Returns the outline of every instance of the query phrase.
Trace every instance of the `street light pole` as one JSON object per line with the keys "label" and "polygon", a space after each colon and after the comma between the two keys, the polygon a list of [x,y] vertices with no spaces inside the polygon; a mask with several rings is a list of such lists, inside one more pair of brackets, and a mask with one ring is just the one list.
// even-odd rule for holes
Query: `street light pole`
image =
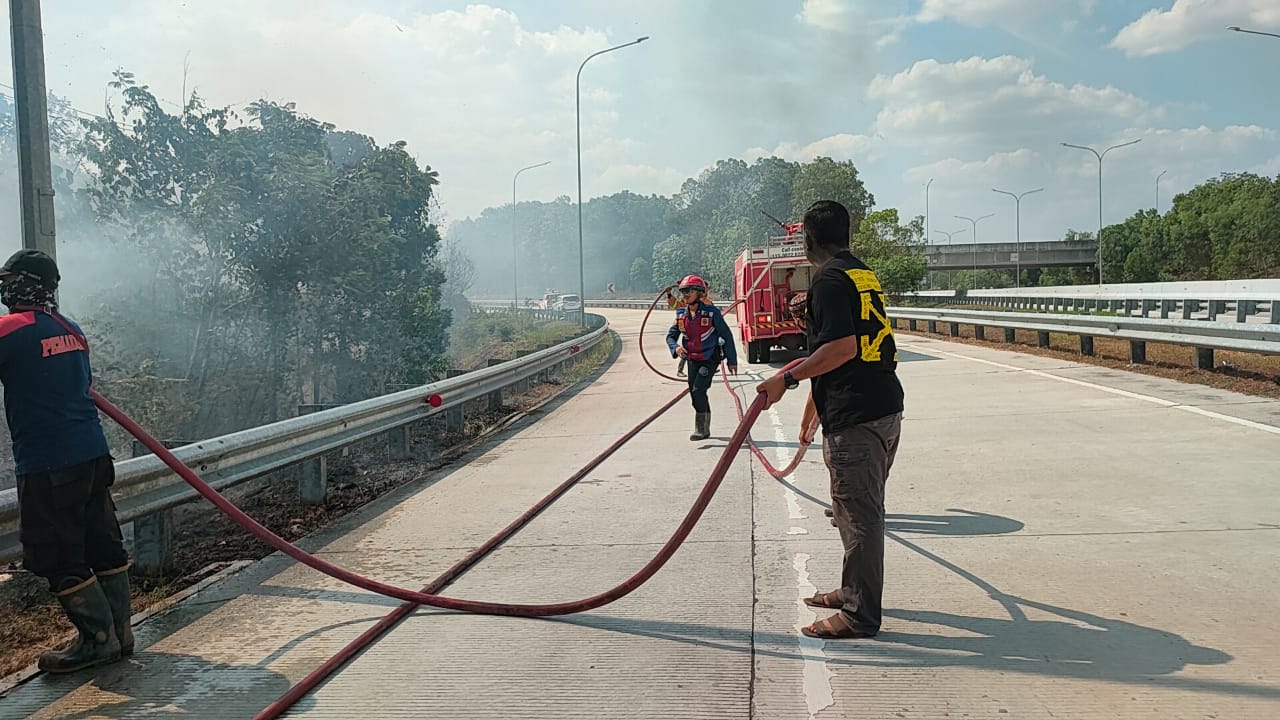
{"label": "street light pole", "polygon": [[1016,195],[1011,192],[992,188],[993,191],[1002,194],[1015,198],[1016,208],[1016,241],[1017,253],[1015,283],[1015,287],[1020,287],[1020,257],[1021,253],[1020,230],[1020,200],[1026,195],[1043,191],[1043,188],[1026,191]]}
{"label": "street light pole", "polygon": [[977,223],[982,220],[987,218],[994,217],[994,212],[980,217],[976,219],[955,215],[957,219],[965,220],[970,222],[972,226],[973,236],[971,245],[973,249],[972,257],[973,259],[973,272],[974,276],[973,281],[976,286],[977,281],[976,276],[977,269],[976,267]]}
{"label": "street light pole", "polygon": [[518,291],[518,271],[517,267],[518,253],[516,211],[517,206],[516,191],[516,182],[520,174],[525,171],[548,165],[552,161],[547,161],[521,168],[513,175],[512,188],[512,237],[513,259],[513,308],[519,308]]}
{"label": "street light pole", "polygon": [[581,305],[580,318],[581,324],[585,325],[585,305],[586,301],[585,290],[584,255],[582,212],[582,178],[581,145],[580,92],[580,81],[582,70],[589,61],[597,56],[643,42],[650,36],[643,36],[633,41],[595,52],[584,59],[578,70],[575,85],[575,111],[577,131],[576,153],[577,157],[578,220],[580,287],[579,301]]}
{"label": "street light pole", "polygon": [[1163,170],[1156,178],[1155,183],[1155,210],[1158,215],[1159,213],[1159,186],[1160,180],[1167,172],[1167,170]]}
{"label": "street light pole", "polygon": [[932,176],[926,184],[926,219],[925,234],[926,242],[930,231],[929,191],[931,185],[934,180]]}
{"label": "street light pole", "polygon": [[1228,26],[1226,29],[1230,31],[1260,35],[1280,38],[1280,34],[1261,31],[1246,30],[1241,28],[1238,26]]}
{"label": "street light pole", "polygon": [[1103,241],[1102,237],[1103,221],[1102,165],[1102,161],[1106,154],[1112,150],[1131,145],[1141,142],[1141,138],[1135,140],[1109,147],[1100,154],[1093,148],[1061,142],[1061,145],[1078,149],[1087,150],[1093,153],[1098,158],[1098,191],[1099,203],[1098,207],[1099,219],[1097,240],[1098,246],[1098,254],[1097,261],[1099,285],[1103,285]]}
{"label": "street light pole", "polygon": [[[962,228],[955,231],[950,232],[938,230],[932,231],[945,235],[947,238],[947,244],[949,248],[952,241],[952,236],[955,234],[959,234],[967,230]],[[953,289],[951,286],[951,271],[947,269],[947,289]]]}

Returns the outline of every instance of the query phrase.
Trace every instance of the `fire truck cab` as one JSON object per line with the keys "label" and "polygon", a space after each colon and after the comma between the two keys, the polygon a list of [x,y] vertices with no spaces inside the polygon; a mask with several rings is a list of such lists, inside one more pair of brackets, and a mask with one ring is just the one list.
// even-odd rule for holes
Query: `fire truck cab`
{"label": "fire truck cab", "polygon": [[747,246],[734,261],[734,298],[743,301],[736,310],[741,341],[747,349],[748,363],[768,364],[773,346],[795,351],[806,349],[806,335],[788,309],[788,301],[793,294],[809,289],[813,267],[805,256],[800,222],[785,225],[785,235],[768,236]]}

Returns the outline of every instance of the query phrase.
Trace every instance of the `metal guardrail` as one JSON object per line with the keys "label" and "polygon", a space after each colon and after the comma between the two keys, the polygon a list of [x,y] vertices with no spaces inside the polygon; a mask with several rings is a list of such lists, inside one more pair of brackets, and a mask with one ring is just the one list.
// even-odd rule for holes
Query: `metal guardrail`
{"label": "metal guardrail", "polygon": [[[945,323],[951,326],[952,335],[958,334],[958,325],[968,325],[977,328],[1002,328],[1007,331],[1024,330],[1037,332],[1040,346],[1047,346],[1050,332],[1080,336],[1082,353],[1092,354],[1092,338],[1107,337],[1131,341],[1131,360],[1145,362],[1145,342],[1152,342],[1187,346],[1197,349],[1197,366],[1212,367],[1214,349],[1280,355],[1280,324],[1271,324],[1118,316],[937,309],[892,306],[885,309],[891,321],[907,321],[909,330],[915,330],[917,322],[928,322],[930,332],[937,332],[936,324]],[[653,301],[627,300],[587,301],[590,307],[632,309],[648,309]]]}
{"label": "metal guardrail", "polygon": [[938,332],[937,323],[948,323],[951,335],[957,335],[960,324],[973,326],[978,339],[985,339],[983,330],[987,328],[1004,328],[1007,342],[1011,342],[1014,329],[1038,332],[1038,346],[1048,347],[1050,332],[1079,336],[1082,354],[1093,355],[1093,337],[1107,337],[1130,341],[1131,362],[1145,362],[1145,343],[1152,342],[1192,347],[1196,349],[1196,368],[1213,368],[1213,350],[1229,350],[1280,356],[1280,325],[1110,316],[891,307],[886,311],[893,322],[906,321],[910,330],[915,330],[919,321],[927,322],[929,332]]}
{"label": "metal guardrail", "polygon": [[[212,487],[221,490],[319,457],[365,439],[399,430],[409,425],[501,391],[568,362],[606,337],[609,327],[604,317],[588,314],[589,331],[584,335],[529,355],[434,383],[196,442],[172,451],[184,463],[196,470]],[[120,523],[140,519],[198,498],[198,494],[153,454],[117,462],[113,493]],[[16,489],[0,491],[0,562],[10,561],[22,555],[18,537],[19,512]],[[431,405],[432,397],[439,397],[439,405]]]}
{"label": "metal guardrail", "polygon": [[1014,310],[1055,311],[1103,311],[1141,317],[1157,314],[1162,319],[1174,316],[1190,319],[1201,317],[1214,322],[1221,316],[1232,317],[1238,322],[1280,323],[1280,279],[1258,279],[1253,280],[1177,282],[983,289],[962,291],[946,290],[920,291],[909,294],[914,300],[940,302],[955,305],[980,305]]}

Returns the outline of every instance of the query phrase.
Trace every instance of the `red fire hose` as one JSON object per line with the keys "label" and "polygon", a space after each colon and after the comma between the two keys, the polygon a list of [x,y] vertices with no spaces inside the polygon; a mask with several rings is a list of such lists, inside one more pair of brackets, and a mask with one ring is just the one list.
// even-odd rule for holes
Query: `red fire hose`
{"label": "red fire hose", "polygon": [[[322,680],[420,604],[475,613],[527,617],[542,617],[575,613],[598,608],[627,595],[650,579],[674,554],[692,530],[714,496],[766,400],[762,393],[749,406],[690,510],[658,553],[628,580],[604,592],[581,600],[548,604],[511,604],[448,598],[437,593],[547,507],[573,485],[681,399],[688,392],[687,388],[620,438],[524,514],[419,592],[369,579],[309,554],[271,531],[224,498],[125,413],[91,388],[90,393],[96,405],[137,439],[199,493],[254,536],[301,563],[351,585],[406,602],[256,716],[261,719],[278,717]],[[81,340],[87,353],[88,341],[55,312],[48,313]],[[796,359],[784,371],[801,362]]]}
{"label": "red fire hose", "polygon": [[[791,474],[798,467],[811,443],[800,439],[800,446],[795,456],[787,466],[781,470],[777,469],[768,459],[748,433],[747,442],[752,453],[770,475],[776,479],[782,479]],[[642,322],[638,342],[643,361],[654,373],[666,379],[683,382],[681,378],[670,376],[657,369],[647,356],[644,345],[644,331],[649,318],[665,295],[676,286],[672,285],[660,291],[648,310]],[[726,388],[733,398],[740,423],[746,418],[740,399],[728,378],[727,370],[722,366],[722,377]],[[743,297],[723,309],[721,313],[726,313],[747,300]],[[816,430],[818,423],[816,417],[811,423],[809,428],[810,432]],[[783,370],[792,367],[793,363]]]}

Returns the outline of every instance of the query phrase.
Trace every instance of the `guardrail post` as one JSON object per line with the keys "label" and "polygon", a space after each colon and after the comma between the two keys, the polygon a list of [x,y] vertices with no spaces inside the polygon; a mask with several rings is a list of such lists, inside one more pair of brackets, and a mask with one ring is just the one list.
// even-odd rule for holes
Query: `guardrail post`
{"label": "guardrail post", "polygon": [[1012,344],[1016,342],[1016,334],[1014,328],[1004,328],[1004,343]]}
{"label": "guardrail post", "polygon": [[1280,301],[1272,300],[1270,303],[1270,323],[1275,324],[1280,324]]}
{"label": "guardrail post", "polygon": [[1214,352],[1213,348],[1208,348],[1196,347],[1195,351],[1194,368],[1202,370],[1212,370],[1214,367]]}
{"label": "guardrail post", "polygon": [[[327,459],[325,455],[320,456],[302,463],[298,484],[299,500],[305,505],[319,505],[324,503],[327,495]],[[313,413],[325,408],[325,405],[298,405],[298,415],[304,415]]]}
{"label": "guardrail post", "polygon": [[1216,321],[1219,312],[1225,312],[1225,302],[1222,302],[1214,300],[1210,300],[1208,303],[1208,321]]}
{"label": "guardrail post", "polygon": [[955,337],[959,336],[959,323],[951,322],[950,325],[950,336]]}
{"label": "guardrail post", "polygon": [[[545,370],[536,375],[536,382],[540,383],[544,383],[548,381],[550,376],[550,370]],[[549,349],[552,345],[545,343],[541,343],[537,345],[537,351],[540,352]]]}
{"label": "guardrail post", "polygon": [[[464,411],[462,403],[445,410],[445,425],[447,430],[461,432],[464,427]],[[448,378],[452,378],[465,374],[465,371],[457,368],[450,368],[447,373]]]}
{"label": "guardrail post", "polygon": [[[488,394],[488,407],[490,411],[500,410],[503,406],[503,390],[500,388]],[[505,361],[495,358],[488,359],[488,366],[492,367],[500,364]]]}
{"label": "guardrail post", "polygon": [[1176,310],[1177,305],[1177,301],[1173,300],[1160,300],[1159,309],[1160,307],[1160,315],[1161,319],[1168,319],[1170,313]]}
{"label": "guardrail post", "polygon": [[1094,347],[1094,337],[1086,335],[1080,335],[1080,351],[1083,356],[1092,356],[1095,354]]}
{"label": "guardrail post", "polygon": [[1237,301],[1236,308],[1236,321],[1242,323],[1246,322],[1248,317],[1257,312],[1257,305],[1256,301],[1243,301]]}
{"label": "guardrail post", "polygon": [[908,327],[909,331],[913,332],[917,331],[917,323],[915,319],[908,319]]}
{"label": "guardrail post", "polygon": [[938,332],[937,327],[937,321],[933,320],[929,320],[927,323],[928,332],[935,334]]}
{"label": "guardrail post", "polygon": [[1138,302],[1136,301],[1127,299],[1123,301],[1124,311],[1125,317],[1131,317],[1133,314],[1133,310],[1137,308]]}
{"label": "guardrail post", "polygon": [[[166,509],[159,512],[141,517],[133,521],[133,545],[134,565],[140,575],[147,576],[159,576],[173,568],[173,509]],[[133,441],[132,456],[138,458],[152,453],[138,441]],[[171,449],[188,443],[161,442],[165,447]]]}
{"label": "guardrail post", "polygon": [[[412,458],[409,425],[403,425],[386,433],[389,457],[395,460],[404,460]],[[417,386],[410,384],[388,384],[385,389],[388,394],[408,390]]]}
{"label": "guardrail post", "polygon": [[1182,319],[1191,319],[1191,315],[1200,310],[1200,304],[1198,300],[1188,299],[1183,301],[1182,314]]}
{"label": "guardrail post", "polygon": [[1142,364],[1146,362],[1146,343],[1143,341],[1134,341],[1130,340],[1130,362],[1133,364]]}
{"label": "guardrail post", "polygon": [[1037,331],[1037,347],[1044,348],[1050,347],[1050,333],[1047,331]]}
{"label": "guardrail post", "polygon": [[985,340],[985,326],[974,324],[974,337],[979,340]]}
{"label": "guardrail post", "polygon": [[1144,318],[1148,317],[1150,312],[1156,309],[1157,305],[1156,301],[1152,300],[1144,300],[1141,301],[1141,314]]}

